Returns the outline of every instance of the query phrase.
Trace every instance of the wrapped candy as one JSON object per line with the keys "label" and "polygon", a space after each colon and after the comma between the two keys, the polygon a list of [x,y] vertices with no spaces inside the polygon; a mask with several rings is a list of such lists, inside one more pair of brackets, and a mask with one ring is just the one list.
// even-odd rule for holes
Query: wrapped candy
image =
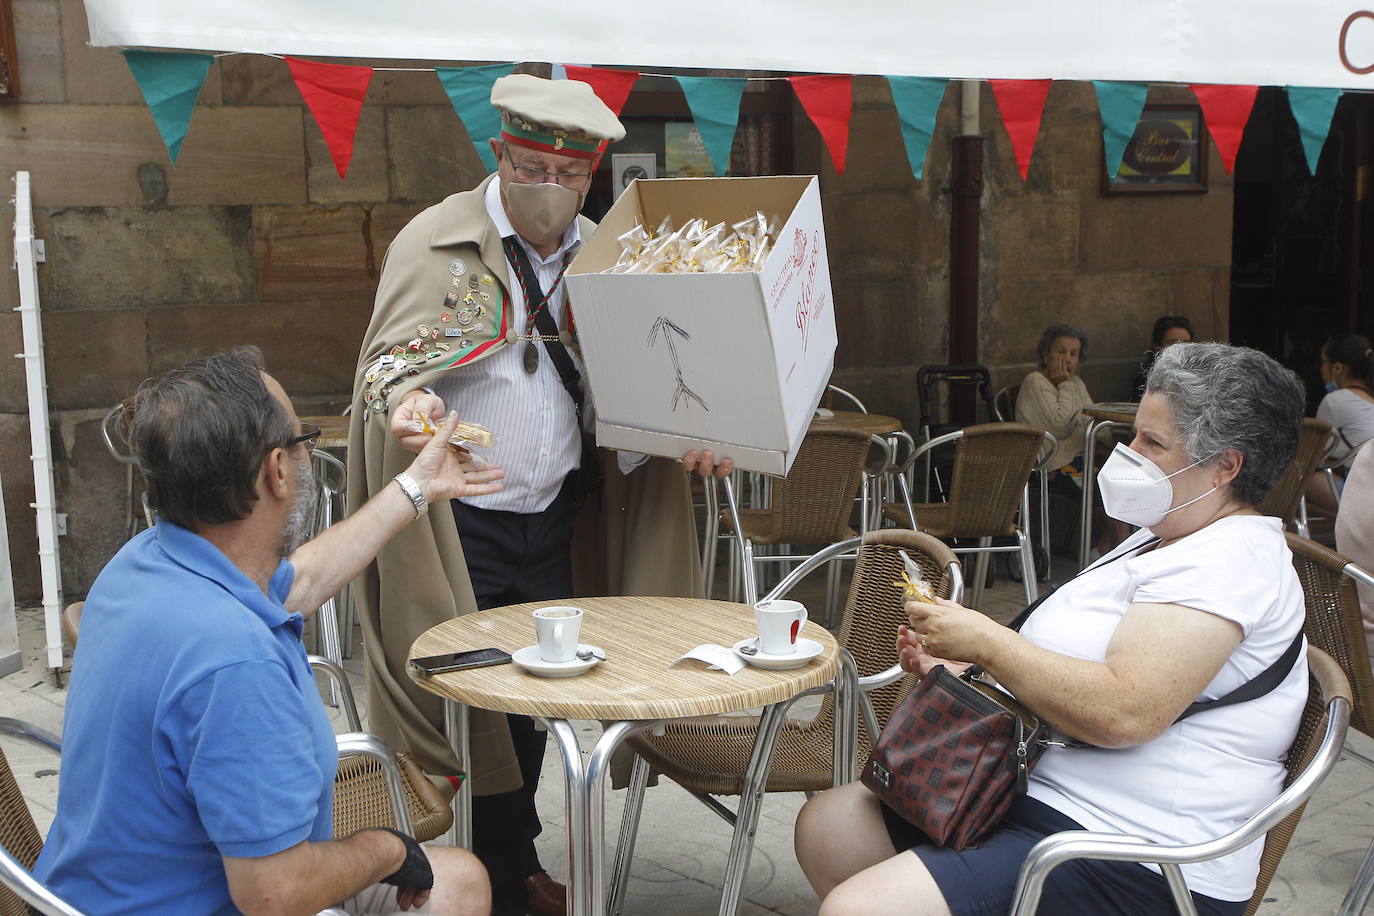
{"label": "wrapped candy", "polygon": [[910,558],[904,550],[898,550],[903,562],[904,569],[900,580],[894,581],[893,585],[902,589],[907,599],[928,603],[934,603],[936,597],[934,589],[922,576],[919,566]]}
{"label": "wrapped candy", "polygon": [[622,251],[616,263],[605,273],[644,274],[755,272],[761,269],[781,228],[781,221],[775,218],[770,221],[761,211],[728,227],[724,223],[708,224],[704,218],[694,217],[674,231],[671,216],[666,216],[654,231],[639,223],[618,238]]}
{"label": "wrapped candy", "polygon": [[[494,438],[492,432],[479,424],[463,422],[459,422],[448,441],[449,445],[464,454],[472,454],[469,445],[487,449],[493,444]],[[417,410],[408,426],[412,432],[421,432],[434,437],[441,431],[424,412]],[[472,455],[478,460],[484,460],[480,456]]]}

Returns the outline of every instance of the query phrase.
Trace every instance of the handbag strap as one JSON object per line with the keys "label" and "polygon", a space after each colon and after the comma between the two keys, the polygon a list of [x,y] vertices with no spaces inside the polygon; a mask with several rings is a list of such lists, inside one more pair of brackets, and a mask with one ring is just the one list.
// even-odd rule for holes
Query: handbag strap
{"label": "handbag strap", "polygon": [[585,397],[581,377],[560,337],[549,308],[543,307],[550,294],[543,294],[533,267],[526,253],[514,236],[503,238],[503,245],[508,260],[517,273],[527,297],[534,291],[539,291],[546,299],[537,304],[526,301],[527,312],[532,312],[535,326],[565,389],[573,401],[580,431]]}

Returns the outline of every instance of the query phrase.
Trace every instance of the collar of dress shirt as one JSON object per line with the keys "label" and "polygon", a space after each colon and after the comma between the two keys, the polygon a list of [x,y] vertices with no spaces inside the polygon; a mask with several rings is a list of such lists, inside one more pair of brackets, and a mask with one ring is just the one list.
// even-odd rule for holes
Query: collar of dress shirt
{"label": "collar of dress shirt", "polygon": [[488,214],[501,237],[505,238],[514,235],[530,256],[536,263],[547,264],[561,258],[569,251],[581,244],[579,219],[575,218],[564,234],[560,247],[546,258],[541,256],[521,237],[517,234],[506,213],[500,197],[500,176],[488,184],[485,194],[485,203]]}

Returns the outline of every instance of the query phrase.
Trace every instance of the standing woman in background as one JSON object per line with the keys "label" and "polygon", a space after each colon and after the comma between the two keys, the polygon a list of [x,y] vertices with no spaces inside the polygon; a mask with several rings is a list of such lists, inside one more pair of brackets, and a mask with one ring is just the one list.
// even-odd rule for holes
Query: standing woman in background
{"label": "standing woman in background", "polygon": [[[1316,413],[1317,418],[1330,423],[1337,434],[1337,440],[1331,459],[1340,462],[1374,436],[1374,356],[1369,339],[1353,332],[1332,336],[1323,347],[1320,369],[1328,393],[1321,401]],[[1325,474],[1315,473],[1308,479],[1307,502],[1332,514],[1336,511],[1344,478],[1339,472],[1336,479],[1337,493],[1332,493]]]}

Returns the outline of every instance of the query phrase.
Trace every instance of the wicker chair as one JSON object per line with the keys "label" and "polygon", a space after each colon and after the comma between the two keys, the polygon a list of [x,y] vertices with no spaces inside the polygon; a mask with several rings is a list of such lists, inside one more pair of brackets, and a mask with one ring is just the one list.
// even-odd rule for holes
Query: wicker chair
{"label": "wicker chair", "polygon": [[1227,835],[1207,843],[1177,847],[1160,846],[1136,838],[1088,831],[1066,831],[1046,837],[1033,847],[1021,869],[1010,916],[1031,916],[1037,912],[1045,880],[1051,869],[1069,860],[1086,858],[1161,864],[1181,913],[1193,913],[1192,902],[1177,866],[1216,858],[1235,852],[1262,836],[1266,837],[1256,887],[1245,913],[1250,916],[1257,910],[1304,810],[1306,802],[1337,762],[1345,737],[1351,709],[1351,689],[1339,665],[1321,649],[1308,646],[1309,696],[1286,760],[1287,775],[1283,792],[1241,827]]}
{"label": "wicker chair", "polygon": [[[1035,600],[1037,591],[1033,555],[1024,520],[1029,518],[1028,480],[1039,465],[1039,456],[1050,454],[1054,448],[1053,438],[1039,427],[1018,423],[988,423],[955,431],[923,443],[896,471],[902,501],[885,504],[882,514],[902,527],[913,527],[943,539],[977,539],[977,546],[954,546],[955,553],[978,553],[972,579],[971,604],[976,607],[980,603],[988,554],[1000,552],[1019,552],[1027,605]],[[949,442],[956,443],[949,501],[944,503],[912,503],[909,471],[924,454]],[[993,537],[1015,537],[1016,543],[1010,546],[992,546]]]}
{"label": "wicker chair", "polygon": [[[950,549],[934,537],[914,531],[885,529],[829,546],[792,571],[764,600],[782,597],[813,568],[862,541],[839,632],[839,643],[852,656],[863,701],[863,716],[852,726],[843,722],[843,700],[830,690],[813,720],[787,720],[777,739],[765,791],[817,791],[855,779],[855,761],[867,759],[870,738],[915,683],[896,663],[894,643],[897,626],[907,620],[902,592],[893,585],[904,571],[899,549],[907,552],[939,595],[958,600],[963,590],[959,562]],[[637,753],[613,873],[610,912],[615,913],[623,902],[643,797],[650,766],[673,779],[732,825],[736,815],[710,795],[739,795],[750,759],[759,722],[758,717],[708,717],[671,721],[662,735],[639,735],[628,740]],[[742,880],[750,856],[747,846],[730,864],[741,871],[734,880]],[[841,747],[835,746],[837,729],[842,737]]]}
{"label": "wicker chair", "polygon": [[[1344,671],[1353,691],[1352,727],[1374,738],[1374,681],[1355,582],[1361,581],[1374,587],[1374,576],[1356,566],[1340,554],[1316,542],[1289,533],[1287,539],[1304,593],[1307,612],[1305,630],[1309,642],[1332,656]],[[1352,914],[1361,913],[1374,888],[1374,842],[1370,844],[1363,863],[1339,912]],[[1347,754],[1373,768],[1374,760],[1347,748]]]}
{"label": "wicker chair", "polygon": [[[887,441],[856,429],[839,428],[807,433],[786,477],[773,481],[769,508],[741,509],[731,479],[724,479],[727,507],[720,520],[725,528],[736,539],[738,563],[743,575],[743,600],[750,604],[758,600],[757,564],[768,562],[788,562],[804,560],[806,555],[781,554],[757,555],[754,546],[830,544],[860,535],[849,525],[856,497],[862,487],[866,503],[869,483],[865,465],[872,447],[889,452]],[[838,592],[837,567],[831,564],[827,606],[833,606]],[[867,508],[860,509],[861,527],[866,526]]]}
{"label": "wicker chair", "polygon": [[1332,444],[1333,432],[1330,423],[1313,418],[1303,418],[1299,441],[1295,455],[1278,482],[1265,496],[1258,506],[1258,511],[1263,515],[1278,517],[1283,520],[1285,526],[1295,526],[1301,536],[1308,536],[1305,520],[1299,518],[1299,510],[1308,478],[1329,452]]}

